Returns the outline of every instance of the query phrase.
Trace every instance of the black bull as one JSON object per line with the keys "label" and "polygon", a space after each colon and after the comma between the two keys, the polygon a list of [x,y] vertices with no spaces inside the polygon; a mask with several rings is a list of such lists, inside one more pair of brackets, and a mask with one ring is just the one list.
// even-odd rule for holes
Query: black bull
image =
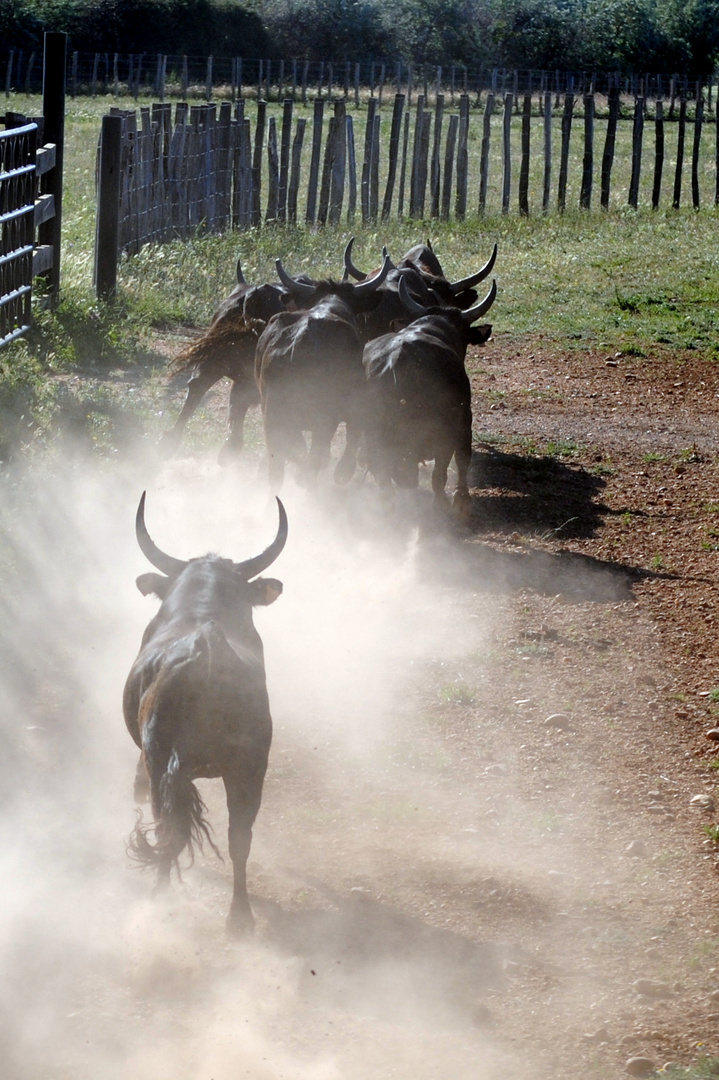
{"label": "black bull", "polygon": [[[468,475],[472,449],[471,387],[464,365],[468,344],[483,345],[491,335],[491,325],[472,326],[473,322],[489,309],[496,295],[496,282],[481,303],[466,311],[451,307],[435,307],[428,310],[414,304],[415,321],[395,334],[386,335],[367,344],[363,355],[367,384],[364,406],[364,425],[368,467],[381,487],[389,488],[393,482],[401,487],[417,487],[419,463],[433,459],[432,488],[437,502],[444,500],[449,465],[454,455],[458,476],[453,505],[459,513],[467,513],[470,503]],[[399,292],[408,308],[414,305],[402,282]]]}
{"label": "black bull", "polygon": [[170,872],[183,851],[208,840],[213,848],[204,806],[193,781],[199,777],[222,777],[225,786],[229,815],[229,850],[233,866],[234,889],[226,927],[231,934],[251,931],[254,924],[246,887],[246,866],[251,844],[253,823],[259,809],[272,735],[272,725],[266,686],[262,641],[253,624],[252,607],[271,604],[282,592],[281,581],[258,577],[280,554],[287,538],[287,516],[279,500],[279,527],[274,541],[258,556],[236,563],[211,554],[185,562],[164,554],[150,538],[144,525],[144,493],[137,511],[136,529],[139,545],[149,561],[163,573],[142,574],[136,581],[142,594],[154,593],[161,599],[161,607],[144,632],[141,647],[124,687],[123,708],[127,728],[141,751],[136,792],[148,778],[156,841],[148,839],[149,828],[139,821],[130,839],[130,849],[139,862],[157,869],[159,886],[169,883]]}

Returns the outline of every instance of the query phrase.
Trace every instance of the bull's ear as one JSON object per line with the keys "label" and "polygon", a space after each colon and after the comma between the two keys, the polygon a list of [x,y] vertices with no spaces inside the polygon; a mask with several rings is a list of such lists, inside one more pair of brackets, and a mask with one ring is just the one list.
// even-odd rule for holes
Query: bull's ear
{"label": "bull's ear", "polygon": [[276,579],[266,578],[260,577],[249,583],[250,595],[250,602],[255,606],[268,606],[274,602],[281,594],[283,590],[282,582]]}
{"label": "bull's ear", "polygon": [[470,341],[472,344],[479,345],[486,343],[490,339],[492,332],[492,325],[486,324],[476,326],[471,327],[471,334]]}
{"label": "bull's ear", "polygon": [[136,580],[136,584],[140,592],[144,595],[148,595],[152,593],[162,600],[164,599],[168,591],[170,583],[170,579],[159,574],[153,573],[146,573],[139,576]]}

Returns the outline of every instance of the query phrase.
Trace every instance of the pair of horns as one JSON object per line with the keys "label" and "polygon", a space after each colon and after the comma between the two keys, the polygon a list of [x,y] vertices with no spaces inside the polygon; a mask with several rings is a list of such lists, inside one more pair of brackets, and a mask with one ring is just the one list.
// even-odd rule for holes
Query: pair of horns
{"label": "pair of horns", "polygon": [[[282,284],[300,300],[310,300],[315,294],[316,286],[305,283],[291,277],[285,270],[279,257],[275,263],[278,276]],[[378,274],[368,280],[364,280],[353,286],[357,294],[371,294],[381,285],[392,267],[391,261],[385,251],[382,267]]]}
{"label": "pair of horns", "polygon": [[[492,305],[497,295],[497,287],[496,280],[493,280],[491,288],[483,300],[473,307],[461,312],[463,319],[469,323],[474,322],[486,313]],[[407,286],[405,278],[401,277],[399,283],[398,291],[399,297],[404,306],[410,313],[421,316],[427,314],[427,308],[413,298]]]}
{"label": "pair of horns", "polygon": [[[148,561],[163,573],[171,577],[177,576],[189,563],[173,557],[161,551],[150,537],[145,524],[144,515],[146,492],[142,493],[136,516],[136,534],[139,546]],[[236,571],[247,580],[259,575],[274,562],[284,548],[288,532],[287,516],[281,500],[277,498],[279,517],[278,531],[274,540],[264,551],[254,557],[235,564]]]}

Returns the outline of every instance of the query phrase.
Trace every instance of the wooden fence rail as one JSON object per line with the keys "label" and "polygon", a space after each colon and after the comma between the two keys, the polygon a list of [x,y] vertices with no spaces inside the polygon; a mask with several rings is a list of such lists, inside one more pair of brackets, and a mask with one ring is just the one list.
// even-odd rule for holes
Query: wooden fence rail
{"label": "wooden fence rail", "polygon": [[[130,112],[113,111],[104,118],[99,161],[99,193],[96,283],[101,295],[113,294],[118,253],[136,253],[144,244],[211,231],[257,227],[264,221],[325,225],[360,217],[366,223],[391,217],[464,219],[468,213],[510,212],[515,194],[520,215],[551,210],[552,178],[556,175],[556,208],[561,213],[573,204],[586,212],[592,210],[596,164],[600,162],[601,208],[609,208],[614,174],[614,198],[637,209],[643,196],[642,176],[651,157],[646,131],[654,130],[654,165],[651,206],[660,206],[666,142],[663,102],[654,102],[654,118],[646,116],[646,101],[638,97],[633,111],[631,138],[626,122],[622,132],[623,160],[617,154],[620,113],[618,91],[612,91],[602,122],[604,134],[601,148],[594,95],[566,93],[558,103],[557,124],[550,90],[535,103],[529,92],[522,97],[520,117],[515,117],[514,93],[505,94],[498,113],[494,96],[489,94],[481,118],[472,125],[468,94],[459,98],[456,111],[448,116],[443,95],[436,96],[433,108],[420,94],[411,113],[404,95],[396,94],[391,115],[381,112],[377,98],[368,99],[363,137],[354,130],[358,115],[348,113],[345,101],[314,101],[311,122],[304,115],[295,119],[293,101],[286,99],[278,115],[270,115],[266,101],[257,103],[254,134],[245,101],[188,106],[159,103]],[[700,152],[705,112],[700,98],[691,121],[682,97],[677,124],[673,206],[680,207],[686,130],[692,125],[691,186],[692,207],[699,208],[703,187],[706,200],[710,170],[714,168],[713,201],[719,206],[719,125],[714,125],[716,151],[707,163]],[[584,124],[580,130],[575,107],[580,106]],[[358,167],[357,146],[364,156]],[[619,168],[628,174],[616,180]]]}

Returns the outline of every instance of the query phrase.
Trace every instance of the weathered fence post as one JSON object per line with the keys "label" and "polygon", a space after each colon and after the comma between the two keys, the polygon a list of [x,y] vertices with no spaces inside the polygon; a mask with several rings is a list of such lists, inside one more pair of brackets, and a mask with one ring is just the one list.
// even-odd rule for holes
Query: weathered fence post
{"label": "weathered fence post", "polygon": [[435,105],[435,119],[430,171],[430,217],[439,217],[440,201],[440,186],[441,180],[440,157],[443,113],[444,109],[444,95],[437,91]]}
{"label": "weathered fence post", "polygon": [[641,169],[641,158],[643,137],[644,115],[644,100],[639,96],[635,103],[632,142],[632,166],[628,202],[633,209],[637,209],[639,184]]}
{"label": "weathered fence post", "polygon": [[549,209],[551,185],[552,157],[552,95],[550,91],[545,91],[543,100],[544,134],[544,163],[542,209],[543,213],[547,213]]}
{"label": "weathered fence post", "polygon": [[505,95],[504,102],[503,127],[503,170],[502,193],[502,214],[507,214],[509,210],[511,183],[511,125],[513,102],[513,94],[510,92]]}
{"label": "weathered fence post", "polygon": [[619,113],[619,91],[617,87],[611,87],[609,94],[609,112],[601,170],[601,188],[600,201],[602,209],[607,209],[609,205],[611,174],[614,156],[616,140],[616,132]]}
{"label": "weathered fence post", "polygon": [[468,144],[469,122],[469,98],[467,94],[462,94],[460,101],[457,158],[457,185],[455,207],[456,220],[464,220],[466,216],[468,180]]}
{"label": "weathered fence post", "polygon": [[656,118],[655,123],[655,157],[654,174],[652,194],[652,207],[655,211],[659,206],[664,159],[664,130],[663,107],[662,101],[658,98],[655,103]]}
{"label": "weathered fence post", "polygon": [[704,101],[700,95],[696,100],[695,111],[695,121],[692,160],[692,203],[694,209],[699,209],[700,203],[699,176],[699,165],[700,145],[703,117]]}
{"label": "weathered fence post", "polygon": [[51,303],[55,305],[59,299],[62,223],[63,197],[64,147],[67,36],[64,32],[47,32],[44,37],[43,88],[44,143],[55,144],[55,168],[46,174],[41,187],[42,194],[53,195],[54,215],[40,226],[38,232],[38,244],[51,246],[53,253],[52,266],[44,275]]}
{"label": "weathered fence post", "polygon": [[354,125],[352,116],[348,114],[346,120],[347,161],[348,175],[348,199],[347,218],[348,222],[353,222],[356,213],[357,189],[356,148],[355,148]]}
{"label": "weathered fence post", "polygon": [[279,164],[278,159],[276,123],[275,117],[270,117],[268,123],[268,193],[265,221],[276,221],[278,217]]}
{"label": "weathered fence post", "polygon": [[580,207],[589,210],[591,206],[591,201],[593,181],[594,145],[594,96],[587,93],[584,97],[584,146],[582,178],[580,192]]}
{"label": "weathered fence post", "polygon": [[401,93],[397,93],[395,97],[390,137],[388,173],[382,212],[382,220],[387,220],[390,216],[392,200],[396,178],[403,109],[405,98]]}
{"label": "weathered fence post", "polygon": [[286,99],[283,103],[283,109],[281,137],[277,218],[280,222],[286,220],[288,182],[291,134],[293,118],[293,103],[291,99]]}
{"label": "weathered fence post", "polygon": [[445,156],[444,179],[442,192],[441,213],[442,220],[449,220],[453,174],[453,167],[459,121],[459,117],[455,114],[451,114],[449,118],[449,125],[446,144]]}
{"label": "weathered fence post", "polygon": [[531,93],[524,94],[522,116],[521,151],[521,159],[518,195],[520,216],[528,216],[529,212],[528,190],[529,182],[530,152]]}
{"label": "weathered fence post", "polygon": [[297,205],[299,186],[302,149],[307,122],[305,118],[298,118],[295,136],[292,147],[291,172],[288,192],[287,209],[287,217],[289,222],[294,224],[297,220]]}
{"label": "weathered fence post", "polygon": [[672,204],[674,209],[679,209],[680,205],[681,197],[682,175],[684,152],[686,121],[686,99],[683,94],[680,99],[679,120],[677,134],[677,148],[675,178]]}
{"label": "weathered fence post", "polygon": [[562,117],[560,169],[558,187],[558,209],[562,214],[566,208],[566,193],[568,173],[568,165],[574,95],[568,92],[565,96],[564,108]]}
{"label": "weathered fence post", "polygon": [[374,154],[374,145],[375,129],[374,122],[377,106],[377,98],[371,97],[368,102],[364,147],[364,158],[362,168],[360,197],[361,209],[361,214],[363,222],[371,221],[370,196],[371,167]]}
{"label": "weathered fence post", "polygon": [[489,169],[489,155],[491,131],[491,116],[493,111],[495,98],[494,93],[490,92],[486,100],[483,122],[483,134],[481,146],[479,204],[479,215],[485,214]]}
{"label": "weathered fence post", "polygon": [[324,100],[318,96],[314,103],[312,144],[306,212],[306,222],[313,225],[316,221],[317,193],[319,178],[319,172],[321,152],[324,105]]}
{"label": "weathered fence post", "polygon": [[252,165],[253,187],[252,225],[258,226],[261,222],[261,188],[262,166],[262,151],[266,119],[266,104],[265,100],[258,100],[257,105],[257,111]]}
{"label": "weathered fence post", "polygon": [[100,151],[94,274],[94,286],[98,296],[105,300],[112,298],[116,291],[119,236],[119,220],[121,185],[121,167],[123,124],[122,116],[107,115],[102,118]]}
{"label": "weathered fence post", "polygon": [[340,221],[344,190],[346,171],[346,136],[347,132],[346,119],[346,109],[345,100],[335,102],[335,136],[332,149],[330,180],[329,223],[336,225]]}

